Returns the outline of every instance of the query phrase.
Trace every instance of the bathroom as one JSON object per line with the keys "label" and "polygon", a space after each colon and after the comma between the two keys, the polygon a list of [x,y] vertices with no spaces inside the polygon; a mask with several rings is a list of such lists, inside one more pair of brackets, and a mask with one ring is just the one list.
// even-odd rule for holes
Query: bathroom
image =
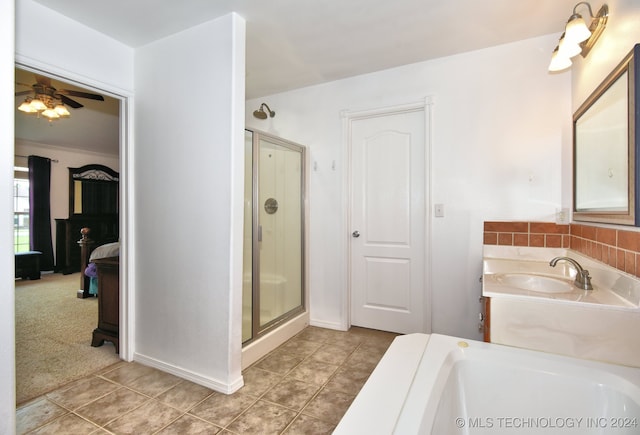
{"label": "bathroom", "polygon": [[[308,270],[310,324],[327,328],[344,329],[348,324],[346,237],[351,231],[347,224],[345,202],[347,156],[341,130],[341,111],[388,107],[433,97],[430,139],[429,204],[444,204],[444,217],[436,217],[427,212],[430,274],[426,287],[432,308],[427,312],[427,331],[479,339],[478,319],[484,221],[535,221],[556,222],[559,211],[571,205],[571,115],[590,92],[640,37],[637,24],[640,14],[634,1],[609,1],[612,14],[606,31],[588,58],[576,60],[571,70],[557,74],[547,73],[547,65],[558,35],[550,35],[420,63],[248,101],[245,116],[247,126],[295,141],[308,147],[310,226],[308,240],[310,262]],[[253,119],[252,112],[265,100],[278,116],[265,120]],[[140,332],[140,338],[145,339],[146,328]],[[156,199],[148,188],[149,200]]]}
{"label": "bathroom", "polygon": [[[558,73],[548,73],[549,51],[556,46],[558,35],[532,39],[343,80],[248,101],[246,107],[247,127],[259,129],[303,144],[309,148],[309,191],[311,224],[308,244],[310,258],[315,259],[309,264],[311,324],[341,330],[349,323],[345,312],[348,277],[346,246],[351,241],[343,235],[351,233],[344,204],[347,156],[341,129],[341,111],[387,107],[432,97],[428,204],[444,205],[444,217],[435,217],[432,208],[427,215],[429,253],[427,261],[432,272],[425,287],[431,301],[429,331],[479,339],[478,320],[484,221],[534,221],[554,223],[572,205],[572,114],[640,38],[638,6],[630,1],[608,2],[611,15],[605,31],[587,58],[576,57],[571,69]],[[278,114],[263,121],[250,115],[264,100]]]}
{"label": "bathroom", "polygon": [[[351,242],[343,236],[352,232],[339,201],[344,195],[345,180],[340,169],[349,164],[338,120],[343,110],[361,110],[398,105],[429,96],[433,97],[429,186],[428,239],[430,243],[427,261],[431,274],[426,286],[431,302],[427,332],[477,339],[483,339],[478,324],[480,285],[486,221],[519,221],[569,224],[568,213],[572,206],[572,114],[640,39],[637,23],[640,19],[640,10],[629,2],[608,3],[612,12],[605,32],[587,58],[576,57],[571,69],[561,73],[546,73],[549,57],[543,46],[555,46],[558,37],[539,38],[450,57],[429,63],[411,65],[365,76],[270,96],[266,101],[282,115],[314,120],[311,124],[249,119],[248,124],[310,146],[310,179],[311,217],[315,210],[324,210],[323,222],[312,225],[309,244],[311,258],[324,258],[322,263],[311,262],[309,273],[313,283],[310,296],[311,324],[341,330],[348,321],[345,314],[348,275],[346,254],[332,258],[328,253],[334,248]],[[247,112],[260,106],[262,99],[248,101]],[[444,217],[435,217],[435,204],[444,205]],[[604,225],[633,233],[638,231],[632,227]],[[606,244],[633,254],[638,249]],[[593,231],[598,224],[573,227]],[[547,239],[553,244],[557,235],[554,230]],[[312,288],[323,288],[322,293],[314,293]],[[322,273],[328,269],[337,273]]]}

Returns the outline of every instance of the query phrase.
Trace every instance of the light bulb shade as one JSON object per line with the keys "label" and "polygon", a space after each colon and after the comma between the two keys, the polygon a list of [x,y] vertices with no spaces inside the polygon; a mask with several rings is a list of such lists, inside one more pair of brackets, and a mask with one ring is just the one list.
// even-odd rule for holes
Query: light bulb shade
{"label": "light bulb shade", "polygon": [[17,109],[26,113],[37,113],[37,110],[32,107],[30,103],[31,100],[30,99],[26,99]]}
{"label": "light bulb shade", "polygon": [[579,14],[573,14],[570,18],[566,26],[565,31],[565,39],[566,39],[577,44],[586,40],[592,35],[584,20]]}
{"label": "light bulb shade", "polygon": [[42,112],[42,115],[50,119],[56,119],[60,117],[60,116],[55,110],[51,108],[48,108]]}
{"label": "light bulb shade", "polygon": [[62,104],[58,104],[54,109],[56,113],[60,116],[70,116],[70,113],[66,107]]}
{"label": "light bulb shade", "polygon": [[36,111],[41,111],[47,109],[47,107],[40,99],[36,98],[30,102],[30,106]]}
{"label": "light bulb shade", "polygon": [[548,70],[552,72],[561,71],[568,68],[572,65],[570,58],[565,56],[561,54],[558,47],[553,52],[550,64]]}
{"label": "light bulb shade", "polygon": [[559,54],[564,57],[569,58],[573,57],[581,53],[582,49],[579,44],[573,41],[569,40],[563,35],[560,40],[558,47]]}

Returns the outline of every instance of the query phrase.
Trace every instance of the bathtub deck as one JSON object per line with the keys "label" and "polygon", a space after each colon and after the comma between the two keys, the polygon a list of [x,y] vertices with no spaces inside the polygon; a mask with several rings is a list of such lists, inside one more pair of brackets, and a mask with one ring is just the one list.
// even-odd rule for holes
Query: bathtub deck
{"label": "bathtub deck", "polygon": [[397,421],[423,355],[430,337],[428,334],[411,334],[397,337],[391,345],[378,365],[367,381],[332,434],[337,435],[372,434],[374,433],[387,434],[393,433]]}

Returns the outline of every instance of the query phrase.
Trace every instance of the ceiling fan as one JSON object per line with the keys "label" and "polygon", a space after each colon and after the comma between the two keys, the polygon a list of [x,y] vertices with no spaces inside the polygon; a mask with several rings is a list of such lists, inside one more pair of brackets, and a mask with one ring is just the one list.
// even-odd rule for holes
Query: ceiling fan
{"label": "ceiling fan", "polygon": [[71,115],[64,105],[67,105],[75,109],[83,107],[82,104],[68,97],[69,96],[78,97],[101,101],[104,101],[104,96],[80,91],[64,89],[56,89],[51,84],[51,79],[42,75],[34,74],[36,79],[36,83],[32,85],[16,82],[16,85],[32,88],[31,90],[16,92],[16,96],[32,94],[26,98],[24,102],[17,109],[26,113],[41,114],[51,120],[63,117],[67,117]]}

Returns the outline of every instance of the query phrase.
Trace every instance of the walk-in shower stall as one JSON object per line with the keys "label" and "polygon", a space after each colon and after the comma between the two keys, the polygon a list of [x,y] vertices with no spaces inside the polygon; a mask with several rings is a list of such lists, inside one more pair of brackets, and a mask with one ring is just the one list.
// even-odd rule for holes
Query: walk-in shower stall
{"label": "walk-in shower stall", "polygon": [[245,135],[245,197],[244,222],[243,313],[242,341],[246,344],[263,335],[273,328],[305,310],[304,240],[305,206],[305,147],[261,132],[246,130]]}

